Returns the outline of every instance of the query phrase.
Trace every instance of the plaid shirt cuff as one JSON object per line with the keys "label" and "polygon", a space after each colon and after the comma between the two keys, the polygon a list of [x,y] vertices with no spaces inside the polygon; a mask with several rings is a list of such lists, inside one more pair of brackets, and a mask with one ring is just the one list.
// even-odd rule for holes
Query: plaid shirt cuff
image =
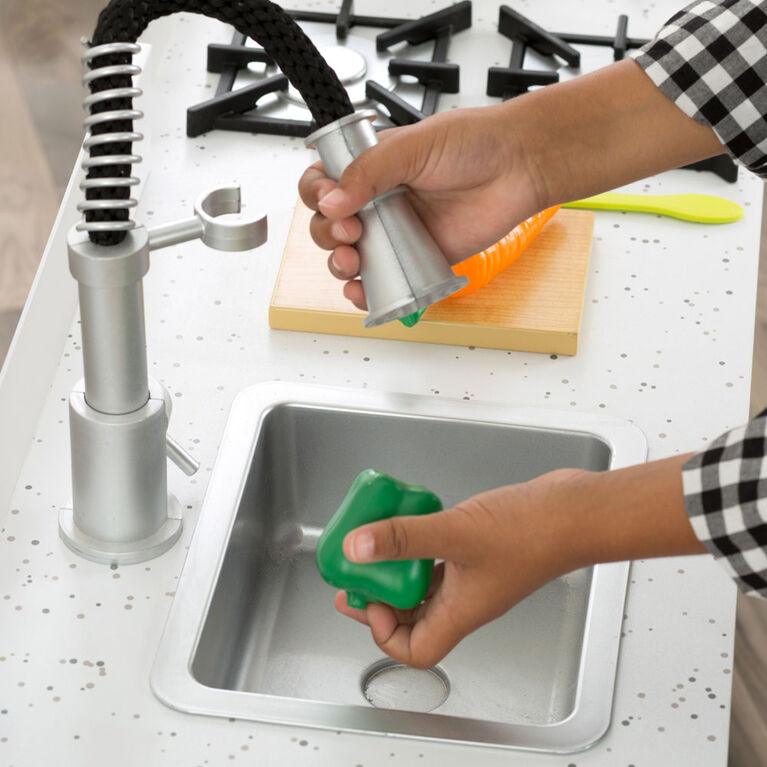
{"label": "plaid shirt cuff", "polygon": [[691,118],[713,129],[732,157],[757,175],[767,178],[767,13],[767,2],[754,2],[750,0],[724,0],[718,3],[705,0],[691,4],[671,18],[652,41],[632,55],[658,88]]}
{"label": "plaid shirt cuff", "polygon": [[683,467],[683,481],[686,509],[696,535],[736,582],[739,588],[746,593],[767,598],[767,410],[744,426],[730,431],[716,439],[707,449],[694,455]]}

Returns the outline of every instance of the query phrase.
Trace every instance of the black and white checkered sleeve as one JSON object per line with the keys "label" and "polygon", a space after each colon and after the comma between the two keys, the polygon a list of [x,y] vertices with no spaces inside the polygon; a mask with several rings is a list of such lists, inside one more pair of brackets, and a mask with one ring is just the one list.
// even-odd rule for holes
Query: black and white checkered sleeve
{"label": "black and white checkered sleeve", "polygon": [[634,58],[660,90],[691,118],[713,129],[732,157],[757,175],[767,178],[767,42],[767,1],[733,0],[714,2],[704,0],[691,4],[673,16],[660,31],[655,39],[633,54]]}
{"label": "black and white checkered sleeve", "polygon": [[767,409],[744,426],[727,432],[712,442],[709,447],[693,456],[683,467],[683,485],[687,512],[696,535],[733,578],[742,591],[767,598]]}

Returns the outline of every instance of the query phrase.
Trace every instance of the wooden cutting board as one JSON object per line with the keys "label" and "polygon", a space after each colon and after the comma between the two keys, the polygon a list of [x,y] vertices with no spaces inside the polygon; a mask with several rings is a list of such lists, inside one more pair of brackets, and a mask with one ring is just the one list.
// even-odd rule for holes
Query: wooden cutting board
{"label": "wooden cutting board", "polygon": [[539,236],[517,261],[481,290],[466,297],[444,301],[429,307],[418,324],[409,329],[397,321],[370,329],[363,327],[364,312],[356,310],[342,295],[340,282],[331,276],[327,268],[327,253],[314,244],[309,235],[309,223],[312,213],[299,201],[296,207],[270,305],[269,320],[272,328],[354,336],[572,355],[576,353],[591,244],[594,214],[588,211],[562,209],[548,222]]}

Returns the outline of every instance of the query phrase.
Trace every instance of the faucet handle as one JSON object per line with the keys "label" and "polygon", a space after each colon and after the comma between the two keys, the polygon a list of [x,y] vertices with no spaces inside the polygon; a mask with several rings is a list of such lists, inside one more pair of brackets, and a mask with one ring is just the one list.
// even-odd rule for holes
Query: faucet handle
{"label": "faucet handle", "polygon": [[209,247],[222,251],[242,251],[256,248],[266,242],[268,234],[267,219],[266,214],[259,218],[221,220],[220,217],[229,214],[239,214],[241,210],[241,191],[239,186],[217,188],[203,193],[199,196],[194,205],[194,217],[158,226],[148,230],[150,251],[200,238]]}
{"label": "faucet handle", "polygon": [[188,476],[194,475],[200,469],[200,464],[185,450],[181,446],[176,440],[166,433],[166,454],[181,471]]}

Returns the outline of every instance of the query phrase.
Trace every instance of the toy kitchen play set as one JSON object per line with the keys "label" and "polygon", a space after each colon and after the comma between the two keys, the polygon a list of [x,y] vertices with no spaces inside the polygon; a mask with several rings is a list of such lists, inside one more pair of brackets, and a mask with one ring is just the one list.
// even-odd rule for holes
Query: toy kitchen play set
{"label": "toy kitchen play set", "polygon": [[[131,765],[555,765],[726,764],[735,604],[734,586],[709,557],[623,562],[577,570],[548,584],[464,641],[433,669],[415,670],[386,658],[366,630],[333,611],[333,591],[317,570],[325,528],[336,510],[355,507],[348,487],[383,486],[396,514],[425,498],[426,512],[563,466],[605,471],[696,448],[747,417],[762,188],[722,156],[556,212],[522,253],[482,289],[450,298],[475,278],[452,270],[400,189],[377,199],[362,212],[361,260],[369,311],[352,309],[309,235],[309,212],[297,199],[297,178],[319,156],[334,178],[387,127],[410,124],[447,109],[491,104],[592,71],[643,45],[674,10],[675,3],[520,2],[392,3],[307,2],[303,8],[248,2],[114,0],[85,34],[86,140],[0,381],[0,764]],[[339,582],[363,605],[370,594],[343,572]],[[431,567],[418,569],[419,588],[427,588]],[[324,562],[330,582],[344,569]],[[710,197],[735,201],[720,211]]]}

